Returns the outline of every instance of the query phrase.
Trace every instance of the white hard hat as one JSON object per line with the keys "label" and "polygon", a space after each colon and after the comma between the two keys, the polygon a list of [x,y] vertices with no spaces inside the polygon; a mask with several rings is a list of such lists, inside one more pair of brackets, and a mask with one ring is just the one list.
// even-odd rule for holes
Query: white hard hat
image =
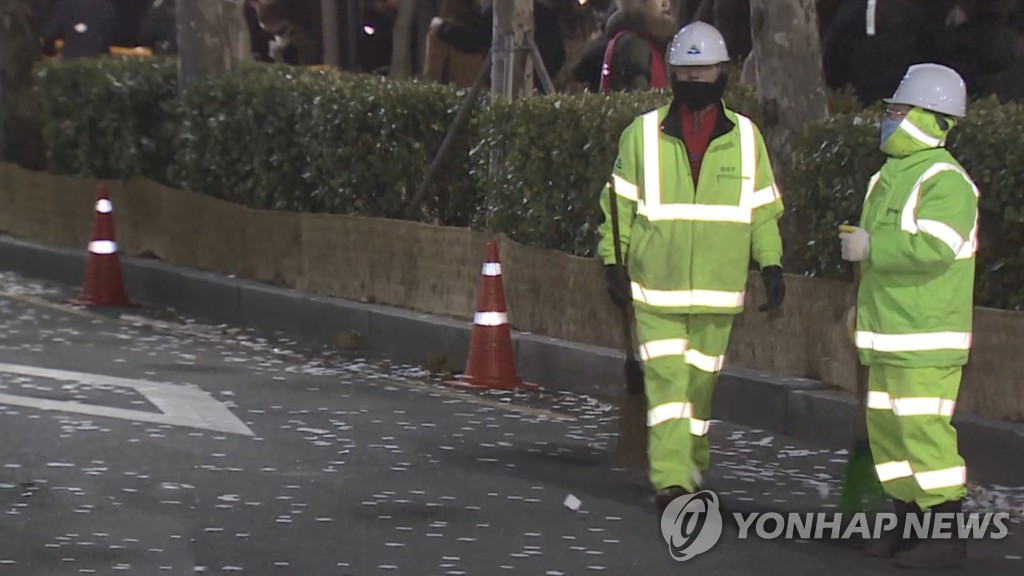
{"label": "white hard hat", "polygon": [[728,50],[724,39],[717,29],[711,25],[700,21],[696,21],[683,27],[674,37],[669,47],[667,62],[672,66],[696,66],[711,65],[729,61]]}
{"label": "white hard hat", "polygon": [[909,67],[894,95],[883,101],[887,103],[911,105],[932,111],[958,117],[965,117],[967,96],[965,83],[959,74],[951,68],[933,63],[913,65]]}

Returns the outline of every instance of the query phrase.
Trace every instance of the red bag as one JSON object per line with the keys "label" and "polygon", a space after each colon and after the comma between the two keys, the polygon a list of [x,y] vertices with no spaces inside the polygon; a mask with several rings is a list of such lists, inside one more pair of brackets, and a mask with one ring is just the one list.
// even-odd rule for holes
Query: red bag
{"label": "red bag", "polygon": [[[651,52],[651,77],[650,88],[655,89],[666,88],[668,85],[668,81],[663,54],[654,43],[649,41]],[[607,93],[611,91],[611,61],[615,45],[617,41],[627,31],[619,31],[609,42],[606,48],[602,65],[600,87],[599,89],[600,93]]]}

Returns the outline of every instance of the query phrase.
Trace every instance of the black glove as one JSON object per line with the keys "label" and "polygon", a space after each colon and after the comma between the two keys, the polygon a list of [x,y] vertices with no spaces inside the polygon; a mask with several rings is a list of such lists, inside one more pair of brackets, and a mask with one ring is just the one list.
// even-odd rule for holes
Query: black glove
{"label": "black glove", "polygon": [[631,396],[636,396],[645,393],[644,375],[640,359],[632,358],[625,363],[624,368],[627,385],[627,393]]}
{"label": "black glove", "polygon": [[758,308],[762,313],[779,307],[783,302],[785,295],[785,284],[781,266],[767,266],[762,271],[762,279],[763,279],[767,296],[767,301]]}
{"label": "black glove", "polygon": [[622,307],[632,301],[630,280],[624,266],[612,264],[604,266],[604,277],[606,288],[612,300],[617,306]]}

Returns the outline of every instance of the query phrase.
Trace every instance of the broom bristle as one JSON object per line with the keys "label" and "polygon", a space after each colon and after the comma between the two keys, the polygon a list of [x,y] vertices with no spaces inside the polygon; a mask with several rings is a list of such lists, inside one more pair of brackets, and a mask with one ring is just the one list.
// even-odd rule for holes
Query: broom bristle
{"label": "broom bristle", "polygon": [[614,457],[615,466],[630,469],[646,469],[648,465],[648,456],[647,447],[648,437],[646,396],[642,394],[631,395],[626,393],[620,406],[618,443]]}
{"label": "broom bristle", "polygon": [[838,507],[839,511],[845,514],[866,511],[877,511],[885,500],[885,495],[874,467],[874,460],[869,446],[866,441],[859,441],[854,446],[850,453],[843,481]]}

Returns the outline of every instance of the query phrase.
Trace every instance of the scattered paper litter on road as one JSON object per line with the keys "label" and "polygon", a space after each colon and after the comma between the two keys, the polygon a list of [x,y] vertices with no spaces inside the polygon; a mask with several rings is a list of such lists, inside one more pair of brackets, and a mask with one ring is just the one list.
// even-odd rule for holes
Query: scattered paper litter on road
{"label": "scattered paper litter on road", "polygon": [[574,511],[578,511],[581,506],[582,502],[578,498],[571,494],[569,494],[565,499],[563,504],[568,508]]}

